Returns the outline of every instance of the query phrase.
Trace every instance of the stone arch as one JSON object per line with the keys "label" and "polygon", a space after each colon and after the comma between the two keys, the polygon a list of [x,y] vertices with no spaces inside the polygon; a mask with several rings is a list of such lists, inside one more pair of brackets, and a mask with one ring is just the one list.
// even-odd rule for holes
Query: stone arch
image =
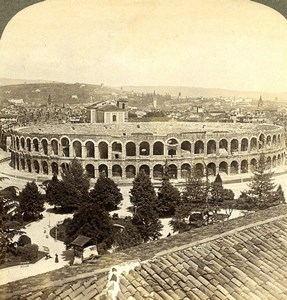
{"label": "stone arch", "polygon": [[39,152],[39,140],[36,138],[35,138],[32,140],[33,146],[34,151]]}
{"label": "stone arch", "polygon": [[268,156],[266,160],[266,168],[269,169],[272,167],[272,160],[270,156]]}
{"label": "stone arch", "polygon": [[239,169],[239,165],[238,162],[234,160],[234,161],[231,162],[230,167],[230,174],[238,174]]}
{"label": "stone arch", "polygon": [[48,163],[46,161],[42,161],[41,165],[42,167],[43,174],[49,175],[48,174]]}
{"label": "stone arch", "polygon": [[67,163],[63,163],[62,162],[61,167],[62,172],[66,172],[64,171],[69,170],[69,164]]}
{"label": "stone arch", "polygon": [[207,169],[208,175],[215,176],[216,174],[216,167],[215,163],[211,162],[207,165]]}
{"label": "stone arch", "polygon": [[100,164],[102,165],[99,165],[99,175],[103,175],[107,177],[109,176],[108,171],[108,166],[104,164]]}
{"label": "stone arch", "polygon": [[228,154],[228,141],[225,139],[221,139],[219,142],[219,154]]}
{"label": "stone arch", "polygon": [[164,155],[164,146],[163,142],[159,141],[158,141],[154,143],[153,146],[153,155]]}
{"label": "stone arch", "polygon": [[156,179],[161,179],[163,175],[163,166],[159,164],[158,164],[154,166],[153,169],[153,178]]}
{"label": "stone arch", "polygon": [[53,139],[51,142],[51,146],[52,154],[55,155],[59,155],[59,144],[57,140]]}
{"label": "stone arch", "polygon": [[199,140],[195,142],[194,149],[194,154],[203,154],[204,152],[204,145],[203,141]]}
{"label": "stone arch", "polygon": [[135,143],[130,141],[130,143],[129,141],[126,145],[126,156],[136,156],[136,147]]}
{"label": "stone arch", "polygon": [[25,170],[25,159],[23,158],[20,159],[21,169]]}
{"label": "stone arch", "polygon": [[240,149],[242,152],[247,151],[248,151],[248,139],[247,138],[243,138],[241,141],[241,148]]}
{"label": "stone arch", "polygon": [[15,140],[16,142],[16,149],[19,150],[20,150],[20,141],[18,136],[17,135]]}
{"label": "stone arch", "polygon": [[219,173],[223,173],[228,174],[228,166],[227,162],[223,161],[221,163],[220,161],[219,168]]}
{"label": "stone arch", "polygon": [[148,142],[144,141],[140,143],[139,147],[139,151],[140,155],[144,156],[148,156],[150,153],[150,146]]}
{"label": "stone arch", "polygon": [[75,141],[74,140],[72,144],[73,148],[73,156],[76,157],[81,158],[82,156],[82,145],[80,141],[76,140]]}
{"label": "stone arch", "polygon": [[273,147],[276,146],[277,142],[277,136],[275,135],[273,135],[272,140]]}
{"label": "stone arch", "polygon": [[51,164],[52,174],[54,174],[58,175],[59,174],[59,170],[58,165],[56,162],[52,162]]}
{"label": "stone arch", "polygon": [[215,140],[209,140],[207,143],[207,154],[216,154],[216,144]]}
{"label": "stone arch", "polygon": [[17,153],[15,159],[16,163],[16,167],[18,171],[20,168],[20,161],[19,156]]}
{"label": "stone arch", "polygon": [[272,167],[276,167],[277,165],[277,159],[275,154],[272,159]]}
{"label": "stone arch", "polygon": [[61,140],[61,144],[64,158],[65,157],[70,157],[70,142],[68,138],[64,137]]}
{"label": "stone arch", "polygon": [[238,139],[232,139],[231,142],[231,153],[238,152],[239,146]]}
{"label": "stone arch", "polygon": [[174,164],[170,164],[168,167],[168,172],[170,179],[177,179],[177,166]]}
{"label": "stone arch", "polygon": [[85,168],[87,176],[90,178],[95,178],[95,169],[94,165],[91,164],[87,164]]}
{"label": "stone arch", "polygon": [[29,138],[26,139],[27,150],[30,152],[31,152],[31,139]]}
{"label": "stone arch", "polygon": [[126,178],[134,178],[136,175],[136,169],[134,165],[128,165],[126,168]]}
{"label": "stone arch", "polygon": [[94,158],[95,156],[95,146],[94,142],[90,141],[88,141],[85,143],[86,153],[87,158]]}
{"label": "stone arch", "polygon": [[281,135],[279,134],[278,133],[277,140],[278,145],[281,145]]}
{"label": "stone arch", "polygon": [[169,156],[173,156],[177,155],[177,151],[178,143],[177,139],[173,138],[171,138],[167,140],[167,146],[168,154]]}
{"label": "stone arch", "polygon": [[250,165],[250,171],[253,172],[256,170],[257,166],[257,161],[254,157],[252,160],[251,158]]}
{"label": "stone arch", "polygon": [[146,175],[150,175],[150,167],[148,165],[144,164],[145,165],[141,165],[139,169],[139,171],[143,171]]}
{"label": "stone arch", "polygon": [[31,174],[32,170],[32,164],[30,159],[27,159],[26,164],[27,164],[27,168],[28,172],[30,172]]}
{"label": "stone arch", "polygon": [[242,160],[241,162],[240,169],[241,173],[248,173],[248,161],[246,160]]}
{"label": "stone arch", "polygon": [[196,163],[195,166],[195,171],[198,175],[203,176],[204,176],[204,165],[201,163]]}
{"label": "stone arch", "polygon": [[122,177],[122,169],[120,165],[113,165],[112,168],[112,176],[115,177]]}
{"label": "stone arch", "polygon": [[116,160],[117,159],[121,158],[122,150],[122,144],[120,142],[116,141],[115,140],[112,144],[112,150],[113,156]]}
{"label": "stone arch", "polygon": [[41,141],[41,145],[44,155],[48,155],[48,141],[46,139],[42,139]]}
{"label": "stone arch", "polygon": [[191,165],[187,163],[183,164],[182,163],[181,170],[181,177],[184,178],[189,178],[191,171]]}
{"label": "stone arch", "polygon": [[20,144],[22,149],[25,149],[25,141],[24,137],[21,137],[20,140]]}
{"label": "stone arch", "polygon": [[252,136],[250,143],[250,150],[252,151],[256,151],[257,149],[258,143],[257,142],[257,138],[253,137]]}
{"label": "stone arch", "polygon": [[105,141],[101,141],[98,145],[99,153],[99,158],[102,159],[108,159],[108,145]]}
{"label": "stone arch", "polygon": [[190,156],[191,150],[191,143],[188,141],[183,141],[181,144],[181,152],[183,155],[186,154],[186,156]]}
{"label": "stone arch", "polygon": [[261,133],[259,137],[259,149],[263,149],[265,144],[265,137],[263,133]]}
{"label": "stone arch", "polygon": [[278,154],[277,159],[277,164],[279,167],[282,163],[281,156],[282,155]]}
{"label": "stone arch", "polygon": [[266,140],[266,145],[269,149],[271,147],[271,143],[272,143],[271,139],[271,135],[267,135]]}
{"label": "stone arch", "polygon": [[40,172],[40,168],[39,163],[37,160],[34,160],[33,162],[35,173],[39,173]]}

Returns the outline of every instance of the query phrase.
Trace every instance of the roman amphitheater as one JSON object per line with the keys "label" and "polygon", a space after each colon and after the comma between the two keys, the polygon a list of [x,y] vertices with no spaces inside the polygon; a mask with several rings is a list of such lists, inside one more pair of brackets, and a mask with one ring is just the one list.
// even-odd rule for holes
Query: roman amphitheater
{"label": "roman amphitheater", "polygon": [[103,172],[108,176],[115,179],[127,179],[132,178],[142,169],[154,179],[161,179],[164,167],[168,167],[171,178],[180,180],[187,177],[192,165],[203,172],[205,166],[211,176],[218,173],[230,176],[237,174],[252,172],[258,161],[260,153],[264,153],[268,166],[273,169],[285,163],[285,141],[283,128],[277,125],[241,123],[198,123],[169,121],[171,122],[145,122],[135,123],[131,122],[112,124],[97,123],[93,124],[71,124],[32,126],[14,129],[11,138],[11,163],[14,168],[28,172],[50,175],[57,173],[69,163],[73,158],[77,158],[90,176],[96,178]]}

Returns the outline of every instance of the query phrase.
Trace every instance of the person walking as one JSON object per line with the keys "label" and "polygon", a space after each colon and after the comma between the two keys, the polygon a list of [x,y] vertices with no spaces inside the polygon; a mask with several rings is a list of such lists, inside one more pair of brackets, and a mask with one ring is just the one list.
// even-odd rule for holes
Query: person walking
{"label": "person walking", "polygon": [[58,255],[57,253],[55,256],[55,263],[58,263],[59,262]]}

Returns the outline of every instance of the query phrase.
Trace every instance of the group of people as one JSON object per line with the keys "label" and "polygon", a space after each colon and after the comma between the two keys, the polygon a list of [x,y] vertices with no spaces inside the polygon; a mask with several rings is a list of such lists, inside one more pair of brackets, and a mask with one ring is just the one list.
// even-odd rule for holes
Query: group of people
{"label": "group of people", "polygon": [[[55,263],[58,263],[59,261],[58,254],[55,254]],[[52,258],[50,254],[48,252],[45,257],[47,259]]]}

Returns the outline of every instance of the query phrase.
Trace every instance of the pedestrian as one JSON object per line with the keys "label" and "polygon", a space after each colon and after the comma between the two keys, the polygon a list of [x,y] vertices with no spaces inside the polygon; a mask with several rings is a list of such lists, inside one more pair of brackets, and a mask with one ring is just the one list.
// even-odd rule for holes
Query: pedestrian
{"label": "pedestrian", "polygon": [[58,263],[59,262],[58,255],[57,253],[55,256],[55,263]]}

